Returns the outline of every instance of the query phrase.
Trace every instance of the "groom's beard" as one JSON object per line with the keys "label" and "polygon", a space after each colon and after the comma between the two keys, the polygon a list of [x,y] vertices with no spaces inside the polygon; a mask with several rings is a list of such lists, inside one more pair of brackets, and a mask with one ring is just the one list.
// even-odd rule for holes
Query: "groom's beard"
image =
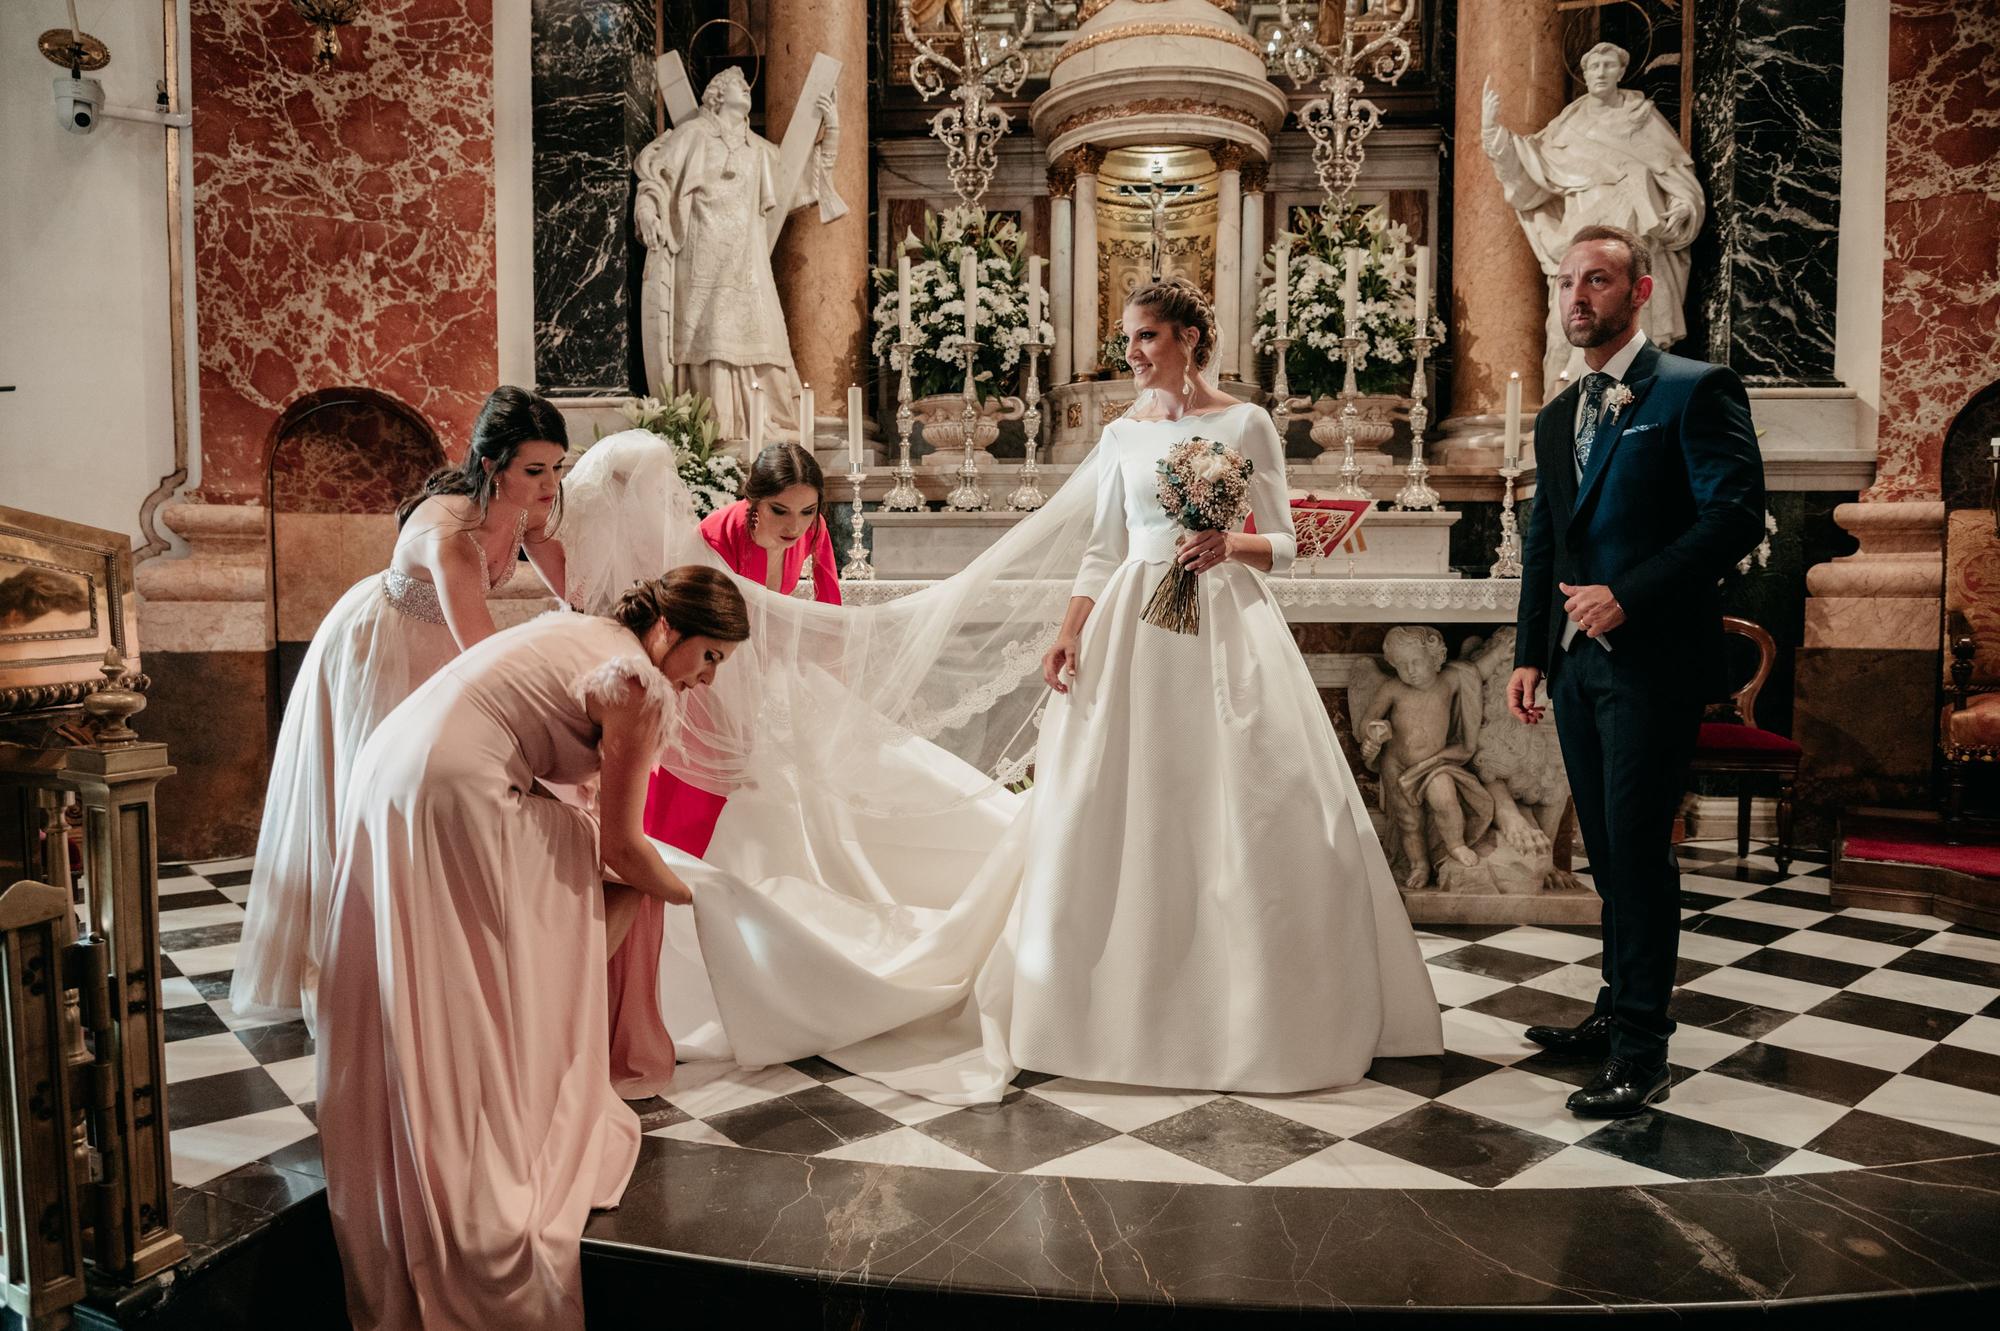
{"label": "groom's beard", "polygon": [[1586,307],[1580,311],[1586,317],[1583,323],[1575,322],[1573,317],[1578,311],[1572,311],[1572,318],[1565,319],[1564,330],[1567,341],[1574,347],[1588,349],[1603,345],[1624,336],[1637,314],[1636,308],[1631,307],[1612,315],[1600,316]]}

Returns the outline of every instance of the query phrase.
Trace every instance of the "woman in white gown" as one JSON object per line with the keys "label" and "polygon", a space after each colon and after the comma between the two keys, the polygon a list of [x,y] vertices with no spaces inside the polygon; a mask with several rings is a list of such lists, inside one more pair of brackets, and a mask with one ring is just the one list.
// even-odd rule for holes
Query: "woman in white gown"
{"label": "woman in white gown", "polygon": [[567,451],[566,424],[550,402],[517,387],[501,386],[482,405],[465,462],[437,470],[400,510],[401,529],[387,570],[358,582],[333,606],[315,633],[286,706],[274,754],[230,996],[239,1015],[281,1018],[300,1014],[316,1029],[314,996],[324,939],[341,804],[353,759],[384,717],[449,659],[496,632],[486,595],[512,575],[521,548],[552,591],[564,587],[563,548],[552,532]]}
{"label": "woman in white gown", "polygon": [[[751,658],[714,700],[758,741],[736,774],[683,772],[687,780],[737,780],[704,862],[663,846],[660,852],[694,890],[694,918],[670,912],[661,1004],[682,1055],[768,1064],[816,1054],[906,1093],[958,1104],[998,1101],[1019,1068],[1150,1086],[1280,1092],[1353,1083],[1376,1057],[1430,1055],[1442,1049],[1438,1007],[1392,877],[1315,686],[1261,574],[1290,560],[1294,547],[1279,441],[1264,414],[1217,394],[1199,375],[1215,343],[1208,309],[1185,283],[1140,291],[1125,316],[1145,408],[1107,428],[1099,447],[1048,506],[958,576],[904,599],[828,615],[742,583],[752,614]],[[1251,500],[1260,535],[1213,534],[1181,545],[1154,495],[1154,469],[1172,443],[1197,435],[1237,446],[1255,465]],[[1202,631],[1186,637],[1140,622],[1143,603],[1175,557],[1199,571]],[[1043,698],[1041,669],[1060,686],[1041,717],[1032,788],[1024,798],[1000,787],[1028,757],[1007,744]],[[732,729],[718,723],[701,747],[713,757]],[[728,693],[755,680],[763,696]]]}

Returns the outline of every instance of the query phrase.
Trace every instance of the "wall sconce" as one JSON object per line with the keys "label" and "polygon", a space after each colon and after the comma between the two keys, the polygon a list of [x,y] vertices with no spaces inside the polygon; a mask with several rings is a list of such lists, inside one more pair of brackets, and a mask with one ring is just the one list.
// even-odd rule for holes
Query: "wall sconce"
{"label": "wall sconce", "polygon": [[360,13],[362,0],[291,0],[296,11],[319,31],[314,57],[316,69],[324,71],[335,63],[340,53],[340,46],[336,30],[353,22]]}

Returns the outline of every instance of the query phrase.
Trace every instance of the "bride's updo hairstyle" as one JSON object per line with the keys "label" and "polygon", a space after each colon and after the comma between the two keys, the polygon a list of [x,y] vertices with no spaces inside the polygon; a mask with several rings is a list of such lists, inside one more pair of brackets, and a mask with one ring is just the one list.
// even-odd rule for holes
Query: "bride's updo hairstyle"
{"label": "bride's updo hairstyle", "polygon": [[637,636],[642,636],[661,621],[683,638],[702,637],[722,642],[742,642],[751,635],[745,599],[731,578],[720,570],[702,565],[683,565],[659,577],[633,584],[620,598],[611,616]]}
{"label": "bride's updo hairstyle", "polygon": [[1212,360],[1217,344],[1217,332],[1213,311],[1206,297],[1195,284],[1182,277],[1169,277],[1138,287],[1125,302],[1127,307],[1138,307],[1151,312],[1154,317],[1182,328],[1194,330],[1198,337],[1192,354],[1195,370],[1205,370]]}
{"label": "bride's updo hairstyle", "polygon": [[[462,464],[440,467],[429,476],[418,491],[404,500],[397,510],[399,528],[422,502],[430,497],[457,495],[473,498],[483,521],[499,478],[525,443],[543,441],[568,449],[567,425],[556,407],[543,397],[518,387],[503,384],[488,395],[473,426],[470,447]],[[559,489],[548,530],[559,526],[562,500]]]}

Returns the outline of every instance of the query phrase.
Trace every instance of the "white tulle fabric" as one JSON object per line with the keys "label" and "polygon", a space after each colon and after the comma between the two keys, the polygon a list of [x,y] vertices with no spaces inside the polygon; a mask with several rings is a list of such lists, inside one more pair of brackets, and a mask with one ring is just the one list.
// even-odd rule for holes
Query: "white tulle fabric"
{"label": "white tulle fabric", "polygon": [[[1237,445],[1254,461],[1253,508],[1282,568],[1292,533],[1276,434],[1261,411],[1240,406],[1175,422],[1117,421],[1053,500],[955,577],[888,606],[828,608],[777,597],[742,580],[754,633],[689,720],[668,766],[700,785],[722,776],[731,796],[704,862],[663,846],[660,853],[695,888],[694,912],[669,912],[660,997],[681,1056],[763,1065],[816,1054],[904,1093],[955,1104],[996,1102],[1020,1068],[1158,1086],[1290,1092],[1356,1081],[1375,1056],[1432,1054],[1441,1047],[1438,1012],[1410,926],[1317,692],[1261,575],[1238,563],[1202,575],[1203,632],[1187,638],[1141,623],[1143,604],[1171,557],[1174,534],[1152,493],[1151,472],[1172,444],[1196,434]],[[1073,590],[1095,597],[1074,692],[1050,696],[1038,672]],[[619,447],[632,477],[659,469],[635,440]],[[1036,785],[1023,797],[1000,784],[1033,756]]]}

